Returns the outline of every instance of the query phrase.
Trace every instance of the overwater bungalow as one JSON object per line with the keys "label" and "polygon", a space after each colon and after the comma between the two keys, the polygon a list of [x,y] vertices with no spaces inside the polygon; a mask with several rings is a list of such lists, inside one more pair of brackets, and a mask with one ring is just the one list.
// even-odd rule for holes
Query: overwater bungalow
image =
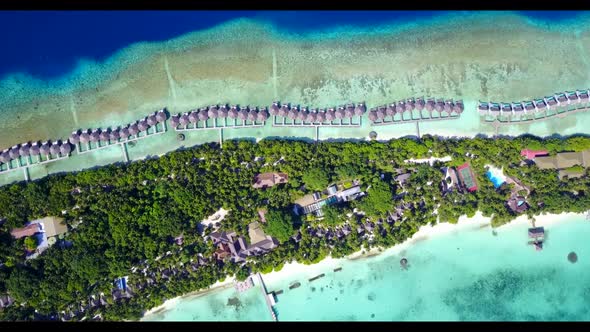
{"label": "overwater bungalow", "polygon": [[130,135],[135,136],[137,135],[139,131],[137,123],[134,123],[129,126],[129,131]]}
{"label": "overwater bungalow", "polygon": [[428,98],[428,99],[425,104],[425,108],[429,113],[431,115],[435,108],[435,102],[434,98]]}
{"label": "overwater bungalow", "polygon": [[362,102],[360,103],[358,103],[355,108],[355,115],[358,116],[362,116],[366,111],[366,107],[364,103]]}
{"label": "overwater bungalow", "polygon": [[514,114],[522,114],[524,110],[522,103],[518,102],[513,102],[512,105],[512,110]]}
{"label": "overwater bungalow", "polygon": [[188,119],[190,123],[195,124],[199,121],[199,112],[195,110],[194,110],[190,112],[188,116]]}
{"label": "overwater bungalow", "polygon": [[70,135],[69,140],[70,142],[75,145],[79,143],[80,141],[80,137],[78,133],[78,131],[75,131]]}
{"label": "overwater bungalow", "polygon": [[238,115],[237,107],[234,105],[233,104],[228,112],[228,117],[231,119],[235,119],[239,116]]}
{"label": "overwater bungalow", "polygon": [[579,97],[576,91],[572,91],[574,92],[566,92],[567,97],[570,103],[571,104],[575,104],[579,103]]}
{"label": "overwater bungalow", "polygon": [[86,131],[84,131],[80,134],[79,139],[80,143],[88,143],[90,140],[90,136],[88,132]]}
{"label": "overwater bungalow", "polygon": [[115,142],[117,142],[120,137],[120,132],[118,128],[113,130],[109,133],[109,137],[110,141]]}
{"label": "overwater bungalow", "polygon": [[490,103],[490,109],[489,111],[490,115],[495,116],[499,116],[501,113],[501,109],[500,104],[496,103]]}
{"label": "overwater bungalow", "polygon": [[6,149],[0,153],[0,162],[3,163],[8,164],[10,161],[11,160],[8,149]]}
{"label": "overwater bungalow", "polygon": [[578,94],[580,101],[580,103],[587,103],[589,100],[589,94],[587,90],[578,90]]}
{"label": "overwater bungalow", "polygon": [[33,142],[30,149],[30,155],[33,156],[38,156],[40,153],[40,151],[38,142]]}
{"label": "overwater bungalow", "polygon": [[274,116],[278,115],[279,109],[280,109],[278,101],[274,101],[270,107],[269,111],[270,113],[270,115]]}
{"label": "overwater bungalow", "polygon": [[151,127],[157,124],[158,122],[155,115],[152,114],[147,117],[146,120],[147,125]]}
{"label": "overwater bungalow", "polygon": [[447,114],[448,115],[450,115],[452,108],[453,110],[454,104],[452,100],[446,100],[443,109]]}
{"label": "overwater bungalow", "polygon": [[567,97],[565,93],[562,92],[562,93],[555,94],[555,97],[560,107],[561,106],[565,106],[570,103],[569,102]]}
{"label": "overwater bungalow", "polygon": [[248,121],[253,122],[255,122],[257,118],[258,113],[256,109],[257,108],[251,108],[249,112],[248,113],[247,117]]}
{"label": "overwater bungalow", "polygon": [[205,110],[201,110],[197,112],[196,113],[195,111],[197,120],[204,122],[208,120],[209,116],[208,113],[209,112]]}
{"label": "overwater bungalow", "polygon": [[71,147],[69,143],[68,142],[64,142],[60,147],[60,152],[62,155],[63,156],[69,155],[69,154],[71,151]]}
{"label": "overwater bungalow", "polygon": [[340,120],[344,118],[345,114],[344,107],[340,106],[335,112],[335,115],[336,119],[340,119]]}
{"label": "overwater bungalow", "polygon": [[30,148],[29,143],[24,143],[20,145],[19,153],[20,157],[24,157],[25,158],[29,156],[30,152]]}
{"label": "overwater bungalow", "polygon": [[525,113],[527,113],[531,112],[535,110],[535,107],[532,101],[527,101],[523,102]]}
{"label": "overwater bungalow", "polygon": [[264,122],[268,119],[269,115],[267,110],[264,108],[263,108],[258,112],[257,116],[257,120],[260,122]]}
{"label": "overwater bungalow", "polygon": [[282,117],[286,117],[289,111],[289,107],[286,105],[284,103],[278,111],[278,116]]}
{"label": "overwater bungalow", "polygon": [[58,156],[60,152],[60,144],[57,142],[53,142],[53,143],[50,147],[50,153],[55,156]]}
{"label": "overwater bungalow", "polygon": [[462,113],[464,110],[464,104],[462,100],[458,100],[457,102],[456,100],[452,111],[453,112],[458,115],[462,114]]}
{"label": "overwater bungalow", "polygon": [[385,113],[387,116],[394,117],[396,113],[396,107],[394,103],[392,103],[388,105],[385,110]]}
{"label": "overwater bungalow", "polygon": [[[189,118],[189,117],[188,113],[184,113],[184,114],[180,116],[179,123],[182,127],[186,128],[186,126],[190,123]],[[131,127],[130,129],[130,134],[131,132]]]}
{"label": "overwater bungalow", "polygon": [[130,136],[130,132],[128,127],[124,127],[119,131],[121,140],[122,139],[126,139],[125,140]]}
{"label": "overwater bungalow", "polygon": [[479,114],[484,116],[489,114],[490,113],[489,111],[490,109],[489,104],[488,102],[484,102],[480,101],[478,105],[478,108]]}
{"label": "overwater bungalow", "polygon": [[90,141],[93,142],[98,142],[100,138],[100,133],[99,129],[94,129],[90,135]]}
{"label": "overwater bungalow", "polygon": [[534,100],[534,103],[536,111],[538,112],[545,109],[546,108],[546,104],[544,100],[542,99],[536,99],[538,100]]}
{"label": "overwater bungalow", "polygon": [[502,115],[506,115],[510,116],[513,115],[512,106],[510,103],[501,103],[501,113]]}
{"label": "overwater bungalow", "polygon": [[403,118],[403,114],[406,110],[405,107],[405,102],[403,101],[399,101],[395,103],[396,107],[395,108],[397,113],[401,113]]}
{"label": "overwater bungalow", "polygon": [[440,99],[435,103],[434,108],[437,112],[442,113],[442,112],[444,109],[445,104],[443,99]]}
{"label": "overwater bungalow", "polygon": [[385,117],[386,113],[385,108],[384,106],[379,106],[376,112],[377,118],[382,122]]}
{"label": "overwater bungalow", "polygon": [[167,119],[167,115],[165,111],[163,110],[161,110],[156,113],[156,120],[160,123],[164,123],[166,120]]}
{"label": "overwater bungalow", "polygon": [[307,118],[307,114],[308,114],[307,110],[304,108],[302,108],[300,112],[297,115],[297,119],[303,121]]}
{"label": "overwater bungalow", "polygon": [[417,99],[416,97],[416,102],[415,106],[416,110],[420,111],[421,112],[424,108],[426,103],[423,97],[418,97]]}
{"label": "overwater bungalow", "polygon": [[216,119],[218,116],[218,110],[216,106],[213,106],[208,109],[207,115],[212,119]]}
{"label": "overwater bungalow", "polygon": [[228,115],[228,109],[226,105],[221,105],[218,112],[218,117],[221,118],[226,118]]}
{"label": "overwater bungalow", "polygon": [[49,156],[50,152],[50,145],[49,141],[44,141],[46,142],[43,142],[40,148],[40,154],[46,156],[46,157]]}
{"label": "overwater bungalow", "polygon": [[170,125],[171,123],[172,128],[177,128],[180,122],[180,118],[179,115],[173,115],[170,120]]}
{"label": "overwater bungalow", "polygon": [[307,122],[311,123],[315,123],[317,120],[317,113],[313,112],[314,113],[310,112],[307,116],[306,121],[307,119]]}
{"label": "overwater bungalow", "polygon": [[297,118],[298,111],[297,106],[292,106],[288,112],[287,115],[287,117],[293,120]]}
{"label": "overwater bungalow", "polygon": [[353,104],[350,104],[346,105],[344,116],[346,118],[352,118],[354,115],[354,106]]}
{"label": "overwater bungalow", "polygon": [[333,108],[328,108],[328,110],[326,112],[326,119],[327,121],[332,122],[335,118],[335,112]]}
{"label": "overwater bungalow", "polygon": [[146,119],[143,119],[138,122],[138,127],[139,131],[144,132],[145,130],[146,132],[149,127],[149,126]]}
{"label": "overwater bungalow", "polygon": [[370,121],[374,122],[376,121],[378,117],[377,116],[377,111],[375,109],[371,109],[368,116]]}
{"label": "overwater bungalow", "polygon": [[554,96],[548,96],[550,97],[545,97],[544,99],[549,109],[550,108],[555,107],[558,103]]}
{"label": "overwater bungalow", "polygon": [[[101,141],[108,144],[110,139],[110,136],[109,129],[105,129],[107,130],[102,130],[99,136],[100,141]],[[147,123],[146,124],[147,126]]]}
{"label": "overwater bungalow", "polygon": [[406,101],[405,105],[406,111],[413,111],[416,107],[416,103],[414,98],[408,98]]}
{"label": "overwater bungalow", "polygon": [[238,113],[238,119],[242,120],[243,122],[247,119],[248,115],[248,108],[246,107],[240,107],[240,111]]}
{"label": "overwater bungalow", "polygon": [[325,112],[321,111],[318,110],[318,112],[314,114],[316,114],[316,121],[320,123],[322,123],[326,120],[326,116]]}

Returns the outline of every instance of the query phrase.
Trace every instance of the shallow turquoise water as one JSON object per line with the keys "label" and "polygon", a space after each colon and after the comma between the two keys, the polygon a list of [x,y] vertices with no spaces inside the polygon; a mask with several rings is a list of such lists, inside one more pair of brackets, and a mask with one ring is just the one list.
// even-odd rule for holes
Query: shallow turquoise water
{"label": "shallow turquoise water", "polygon": [[[374,257],[352,261],[338,260],[305,268],[297,274],[281,278],[267,278],[266,284],[269,290],[285,290],[278,298],[277,307],[280,321],[414,321],[423,320],[446,321],[493,321],[500,320],[521,321],[538,320],[561,321],[590,320],[590,245],[587,240],[590,235],[590,223],[582,217],[546,226],[546,243],[543,251],[536,251],[527,244],[527,222],[498,228],[495,236],[489,227],[477,226],[417,241],[403,250],[393,249]],[[228,298],[238,295],[232,288],[198,298],[180,300],[173,310],[150,316],[145,320],[270,320],[260,289],[252,289],[240,296],[241,301],[248,304],[237,310],[226,305]],[[409,270],[401,270],[399,263],[401,257],[407,257],[410,264]],[[580,259],[574,265],[566,257],[570,251],[575,251]],[[307,279],[325,272],[325,277],[312,282]],[[289,290],[288,285],[299,280],[301,287]],[[333,272],[334,267],[343,267],[341,272]]]}

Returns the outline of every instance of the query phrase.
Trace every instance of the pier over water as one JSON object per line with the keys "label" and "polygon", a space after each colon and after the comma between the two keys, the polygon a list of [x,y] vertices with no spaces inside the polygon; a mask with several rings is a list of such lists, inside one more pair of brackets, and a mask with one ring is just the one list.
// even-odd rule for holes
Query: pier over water
{"label": "pier over water", "polygon": [[266,302],[267,307],[273,319],[273,321],[278,321],[277,313],[275,308],[274,307],[274,301],[273,294],[271,293],[269,294],[260,273],[256,274],[259,283],[260,285],[261,292],[262,292]]}

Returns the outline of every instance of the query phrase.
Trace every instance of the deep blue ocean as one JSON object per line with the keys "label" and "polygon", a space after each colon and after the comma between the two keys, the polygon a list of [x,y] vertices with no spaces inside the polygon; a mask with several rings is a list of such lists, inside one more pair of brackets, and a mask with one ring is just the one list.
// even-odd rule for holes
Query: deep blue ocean
{"label": "deep blue ocean", "polygon": [[[364,27],[386,23],[405,23],[449,13],[445,11],[2,11],[0,15],[0,30],[2,34],[3,52],[0,52],[0,79],[8,74],[16,72],[26,73],[41,79],[57,78],[72,71],[80,58],[101,61],[112,55],[118,50],[136,42],[154,42],[167,40],[189,32],[210,28],[224,22],[239,18],[250,18],[272,23],[278,28],[294,33],[305,33],[345,25]],[[581,12],[571,11],[530,11],[519,13],[534,19],[553,22],[574,17]]]}

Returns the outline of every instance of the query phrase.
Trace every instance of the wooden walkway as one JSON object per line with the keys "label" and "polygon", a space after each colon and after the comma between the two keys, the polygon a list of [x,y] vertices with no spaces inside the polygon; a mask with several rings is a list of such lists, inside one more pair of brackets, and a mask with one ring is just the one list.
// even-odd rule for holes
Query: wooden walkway
{"label": "wooden walkway", "polygon": [[[555,114],[545,115],[539,118],[521,119],[513,121],[511,120],[501,120],[497,117],[489,120],[487,119],[483,120],[486,122],[491,123],[495,126],[515,125],[526,124],[534,123],[547,120],[553,118],[563,118],[569,115],[584,112],[590,110],[590,107],[583,107],[567,111],[554,113]],[[533,112],[533,116],[535,115]]]}
{"label": "wooden walkway", "polygon": [[256,275],[260,284],[260,288],[263,295],[265,299],[267,307],[272,317],[274,322],[278,321],[277,314],[276,316],[275,310],[271,301],[269,297],[269,295],[273,296],[267,292],[267,289],[260,273],[257,273]]}
{"label": "wooden walkway", "polygon": [[370,125],[375,126],[382,126],[400,124],[411,123],[426,122],[439,121],[450,120],[459,119],[461,115],[458,115],[454,116],[443,117],[433,118],[428,118],[412,119],[392,120],[390,121],[374,122]]}

